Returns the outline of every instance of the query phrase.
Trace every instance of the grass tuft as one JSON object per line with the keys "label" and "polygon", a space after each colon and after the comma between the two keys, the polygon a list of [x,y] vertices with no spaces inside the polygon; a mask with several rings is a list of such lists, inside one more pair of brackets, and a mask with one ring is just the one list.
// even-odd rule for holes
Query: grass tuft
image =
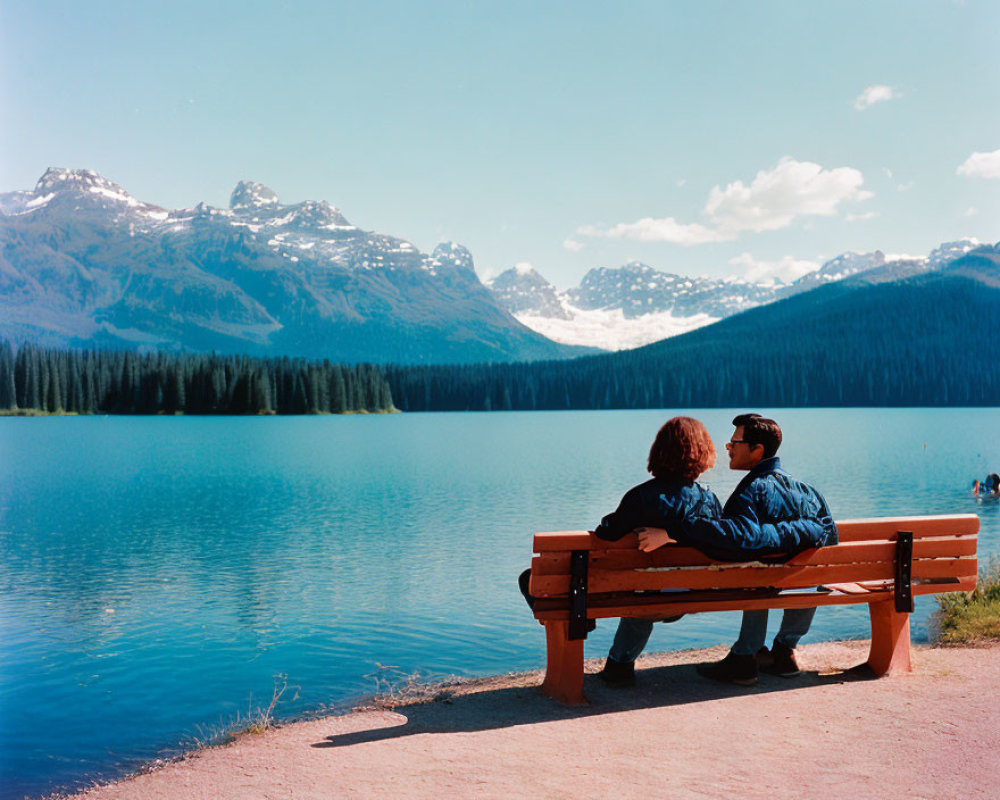
{"label": "grass tuft", "polygon": [[938,642],[946,645],[981,644],[1000,640],[1000,559],[994,557],[981,570],[975,590],[967,593],[952,593],[937,596],[939,611],[937,615]]}
{"label": "grass tuft", "polygon": [[442,700],[449,703],[451,696],[450,688],[459,682],[455,676],[429,675],[418,672],[406,673],[396,666],[382,664],[375,662],[376,670],[364,676],[375,681],[375,692],[371,699],[370,707],[382,710],[390,710],[398,707],[428,703]]}
{"label": "grass tuft", "polygon": [[191,739],[196,749],[228,744],[246,736],[258,735],[277,727],[274,715],[275,709],[288,688],[287,675],[279,674],[274,676],[274,685],[271,699],[266,707],[254,707],[252,693],[249,700],[246,715],[238,711],[233,719],[218,726],[206,729],[199,727],[199,733]]}

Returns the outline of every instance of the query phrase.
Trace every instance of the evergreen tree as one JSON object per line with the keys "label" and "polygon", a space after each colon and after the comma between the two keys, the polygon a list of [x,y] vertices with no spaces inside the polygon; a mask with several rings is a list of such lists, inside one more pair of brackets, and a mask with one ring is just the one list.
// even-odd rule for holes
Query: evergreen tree
{"label": "evergreen tree", "polygon": [[3,340],[0,344],[0,409],[7,410],[16,408],[17,404],[15,377],[15,361],[13,349],[10,343]]}

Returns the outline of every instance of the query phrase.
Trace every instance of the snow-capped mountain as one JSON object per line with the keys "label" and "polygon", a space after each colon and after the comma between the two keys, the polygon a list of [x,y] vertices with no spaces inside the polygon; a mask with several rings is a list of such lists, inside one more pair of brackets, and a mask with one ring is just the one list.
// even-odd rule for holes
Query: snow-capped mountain
{"label": "snow-capped mountain", "polygon": [[579,287],[566,292],[569,302],[576,307],[587,310],[621,309],[625,318],[637,318],[651,313],[668,311],[681,318],[702,314],[717,319],[745,309],[770,298],[772,291],[766,287],[734,279],[724,280],[682,276],[659,271],[644,263],[632,261],[616,269],[600,268],[590,270],[584,277]]}
{"label": "snow-capped mountain", "polygon": [[488,284],[501,304],[527,326],[556,341],[615,350],[633,348],[692,330],[748,309],[841,280],[854,279],[870,282],[896,280],[920,273],[937,270],[981,245],[972,238],[943,244],[925,257],[889,256],[878,250],[868,253],[845,252],[792,283],[754,283],[734,278],[716,279],[689,277],[664,272],[637,261],[615,268],[590,269],[578,287],[560,292],[534,269],[521,266],[501,273]]}
{"label": "snow-capped mountain", "polygon": [[555,287],[530,266],[521,264],[500,274],[487,284],[502,306],[513,314],[546,317],[556,319],[571,319],[572,317]]}
{"label": "snow-capped mountain", "polygon": [[556,341],[617,350],[639,346],[691,330],[773,298],[774,289],[736,280],[692,278],[662,272],[640,262],[631,262],[617,269],[601,268],[589,270],[578,287],[561,293],[535,270],[522,265],[503,272],[488,284],[502,305],[527,326]]}
{"label": "snow-capped mountain", "polygon": [[308,201],[285,206],[269,187],[243,180],[234,188],[228,209],[201,205],[172,211],[135,199],[123,187],[89,170],[48,169],[32,190],[0,194],[0,336],[25,337],[49,344],[135,346],[325,357],[346,361],[451,362],[565,357],[580,352],[549,341],[515,320],[478,281],[471,254],[459,245],[445,242],[426,255],[406,240],[359,229],[326,202]]}
{"label": "snow-capped mountain", "polygon": [[791,284],[779,288],[776,293],[777,297],[787,296],[811,289],[824,284],[842,280],[851,276],[883,266],[887,263],[885,254],[879,250],[869,253],[848,252],[838,256],[824,263],[820,269],[806,274]]}

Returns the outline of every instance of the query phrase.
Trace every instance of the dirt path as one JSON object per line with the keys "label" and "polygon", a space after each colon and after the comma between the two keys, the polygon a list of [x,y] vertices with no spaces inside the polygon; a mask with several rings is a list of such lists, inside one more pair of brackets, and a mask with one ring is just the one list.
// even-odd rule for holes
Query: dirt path
{"label": "dirt path", "polygon": [[912,675],[878,680],[856,680],[841,671],[865,659],[866,642],[812,644],[799,649],[807,674],[795,680],[764,676],[756,687],[745,689],[714,684],[697,676],[692,664],[722,656],[722,649],[654,655],[640,660],[639,685],[632,690],[610,690],[591,676],[584,686],[593,704],[585,709],[565,709],[535,692],[539,673],[479,681],[448,691],[450,696],[425,704],[298,723],[224,747],[205,751],[150,773],[85,793],[82,797],[186,800],[392,798],[542,798],[638,800],[700,798],[848,800],[855,798],[995,798],[1000,794],[1000,645],[979,649],[914,649]]}

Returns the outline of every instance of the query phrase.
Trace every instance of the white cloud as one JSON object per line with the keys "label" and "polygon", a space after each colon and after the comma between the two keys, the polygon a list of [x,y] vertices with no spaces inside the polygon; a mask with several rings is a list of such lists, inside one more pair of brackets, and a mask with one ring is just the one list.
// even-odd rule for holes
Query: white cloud
{"label": "white cloud", "polygon": [[578,252],[584,249],[584,244],[571,238],[567,238],[563,243],[563,247],[568,250],[572,252]]}
{"label": "white cloud", "polygon": [[845,217],[846,221],[851,222],[868,220],[878,216],[878,212],[870,212],[859,214],[848,213]]}
{"label": "white cloud", "polygon": [[912,180],[905,183],[897,184],[897,191],[902,192],[909,191],[916,184]]}
{"label": "white cloud", "polygon": [[521,275],[526,275],[533,271],[533,265],[529,262],[517,262],[514,267],[517,273]]}
{"label": "white cloud", "polygon": [[741,181],[732,182],[724,188],[713,187],[703,211],[710,224],[678,222],[674,217],[658,218],[647,217],[630,223],[620,223],[611,227],[581,226],[575,233],[585,236],[609,238],[625,238],[648,242],[669,242],[686,245],[731,241],[744,231],[758,232],[776,230],[787,227],[799,216],[835,216],[842,203],[862,201],[874,195],[863,188],[864,178],[861,172],[848,166],[826,170],[818,164],[783,157],[773,170],[760,170],[748,187]]}
{"label": "white cloud", "polygon": [[845,202],[866,200],[874,195],[862,189],[864,178],[860,171],[849,167],[842,167],[826,170],[816,163],[798,161],[785,156],[772,171],[759,171],[748,187],[740,181],[731,182],[724,190],[716,186],[711,192],[704,210],[721,230],[758,232],[779,229],[789,226],[796,216],[835,216],[839,205]]}
{"label": "white cloud", "polygon": [[723,234],[699,224],[685,224],[677,222],[673,217],[657,219],[647,217],[632,223],[622,223],[603,229],[596,226],[583,226],[576,230],[579,235],[608,238],[624,238],[647,242],[670,242],[683,245],[691,245],[730,240],[735,236]]}
{"label": "white cloud", "polygon": [[979,212],[977,208],[973,207],[969,207],[964,213],[964,216],[969,217],[976,216]]}
{"label": "white cloud", "polygon": [[749,253],[745,252],[727,262],[731,265],[742,268],[742,275],[749,282],[771,284],[777,279],[789,283],[811,272],[818,270],[821,265],[815,262],[796,259],[790,256],[786,256],[777,261],[756,261]]}
{"label": "white cloud", "polygon": [[975,152],[961,165],[957,169],[957,174],[990,179],[1000,179],[1000,149],[987,153]]}
{"label": "white cloud", "polygon": [[856,99],[853,106],[860,111],[864,110],[877,103],[887,101],[898,98],[900,95],[892,87],[885,85],[873,85],[866,88]]}

